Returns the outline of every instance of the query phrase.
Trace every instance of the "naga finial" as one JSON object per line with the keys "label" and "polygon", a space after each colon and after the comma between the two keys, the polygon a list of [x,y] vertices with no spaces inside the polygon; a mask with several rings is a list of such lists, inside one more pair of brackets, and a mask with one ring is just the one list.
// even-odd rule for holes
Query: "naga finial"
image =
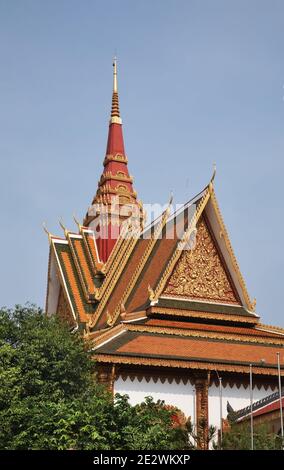
{"label": "naga finial", "polygon": [[68,233],[68,231],[66,227],[63,222],[62,217],[59,221],[60,226],[63,230],[66,237]]}
{"label": "naga finial", "polygon": [[215,178],[217,169],[216,164],[214,161],[213,166],[213,174],[211,178],[210,182],[213,183]]}
{"label": "naga finial", "polygon": [[48,236],[50,242],[52,236],[50,232],[48,230],[46,226],[46,223],[44,222],[43,221],[42,226],[44,231]]}

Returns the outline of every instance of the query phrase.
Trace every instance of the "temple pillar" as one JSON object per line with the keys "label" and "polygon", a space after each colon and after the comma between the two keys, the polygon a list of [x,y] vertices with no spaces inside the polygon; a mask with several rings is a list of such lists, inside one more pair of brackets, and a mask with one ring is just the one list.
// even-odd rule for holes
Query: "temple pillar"
{"label": "temple pillar", "polygon": [[97,379],[100,384],[104,385],[109,392],[113,395],[114,393],[114,384],[116,376],[116,374],[115,365],[99,365],[97,369]]}
{"label": "temple pillar", "polygon": [[198,437],[197,440],[197,447],[202,450],[208,449],[208,399],[209,377],[209,372],[204,374],[196,374],[195,379],[196,401],[196,432]]}

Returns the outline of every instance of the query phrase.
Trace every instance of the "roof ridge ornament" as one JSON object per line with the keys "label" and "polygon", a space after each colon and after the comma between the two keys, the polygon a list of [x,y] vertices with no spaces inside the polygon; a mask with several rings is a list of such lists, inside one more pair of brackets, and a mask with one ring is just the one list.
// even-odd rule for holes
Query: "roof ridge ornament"
{"label": "roof ridge ornament", "polygon": [[170,193],[170,197],[169,201],[168,206],[171,206],[173,202],[174,194],[173,196],[173,192],[171,189]]}
{"label": "roof ridge ornament", "polygon": [[213,173],[209,183],[208,188],[211,195],[213,191],[213,185],[216,174],[217,169],[216,168],[216,164],[214,161],[213,166]]}
{"label": "roof ridge ornament", "polygon": [[73,214],[73,219],[76,224],[78,226],[80,233],[82,228],[83,227],[78,220],[75,214]]}
{"label": "roof ridge ornament", "polygon": [[43,222],[42,225],[44,231],[48,236],[49,242],[51,242],[52,236],[51,232],[49,232],[46,226],[46,222]]}
{"label": "roof ridge ornament", "polygon": [[69,232],[64,224],[63,219],[62,221],[62,217],[59,221],[59,224],[62,229],[63,229],[64,233],[64,234],[67,238]]}
{"label": "roof ridge ornament", "polygon": [[213,183],[216,175],[217,169],[216,162],[214,162],[213,165],[213,172],[210,182]]}

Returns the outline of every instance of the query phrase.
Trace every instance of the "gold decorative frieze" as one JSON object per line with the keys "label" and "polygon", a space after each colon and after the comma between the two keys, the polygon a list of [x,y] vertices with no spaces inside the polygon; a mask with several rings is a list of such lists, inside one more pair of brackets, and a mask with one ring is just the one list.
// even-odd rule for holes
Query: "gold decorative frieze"
{"label": "gold decorative frieze", "polygon": [[57,313],[58,317],[64,322],[73,327],[75,323],[74,319],[70,310],[70,308],[65,296],[62,288],[61,287],[58,300]]}
{"label": "gold decorative frieze", "polygon": [[164,290],[164,294],[202,300],[207,300],[237,304],[238,302],[231,283],[223,265],[215,244],[204,219],[201,219],[198,225],[196,240],[196,245],[194,249],[184,250]]}
{"label": "gold decorative frieze", "polygon": [[128,164],[128,160],[126,156],[119,154],[114,154],[116,155],[107,154],[105,158],[103,163],[105,167],[109,162],[111,162],[112,161],[124,163]]}
{"label": "gold decorative frieze", "polygon": [[[148,366],[185,369],[195,370],[216,371],[216,362],[188,361],[173,359],[165,359],[145,357],[124,356],[103,354],[94,354],[94,360],[98,363],[121,364],[144,366]],[[245,374],[249,374],[249,364],[224,364],[218,363],[218,372],[232,372]],[[272,367],[254,366],[254,375],[269,375],[277,377],[278,372],[276,367]]]}
{"label": "gold decorative frieze", "polygon": [[133,178],[132,176],[128,176],[123,172],[118,172],[115,174],[114,174],[110,172],[105,172],[107,173],[103,173],[100,179],[99,184],[100,185],[104,184],[107,181],[113,180],[118,181],[127,182],[131,184],[133,183]]}

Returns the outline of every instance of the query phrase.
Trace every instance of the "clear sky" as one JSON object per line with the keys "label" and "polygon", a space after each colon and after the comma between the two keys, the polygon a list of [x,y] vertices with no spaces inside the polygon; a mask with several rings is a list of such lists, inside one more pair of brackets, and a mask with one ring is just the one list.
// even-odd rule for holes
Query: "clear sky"
{"label": "clear sky", "polygon": [[185,202],[207,184],[211,176],[213,162],[217,162],[216,192],[231,239],[251,296],[257,298],[257,310],[265,323],[284,326],[283,285],[284,252],[283,248],[284,110],[284,0],[100,0],[0,0],[0,221],[0,306],[31,301],[44,306],[48,253],[48,242],[41,225],[44,220],[52,233],[62,234],[58,221],[62,217],[67,227],[74,230],[73,213],[81,220],[96,190],[105,152],[112,88],[112,56],[117,53],[119,60],[119,82],[120,104],[130,171],[135,178],[135,187],[141,200],[147,203],[167,201],[172,189],[176,203]]}

